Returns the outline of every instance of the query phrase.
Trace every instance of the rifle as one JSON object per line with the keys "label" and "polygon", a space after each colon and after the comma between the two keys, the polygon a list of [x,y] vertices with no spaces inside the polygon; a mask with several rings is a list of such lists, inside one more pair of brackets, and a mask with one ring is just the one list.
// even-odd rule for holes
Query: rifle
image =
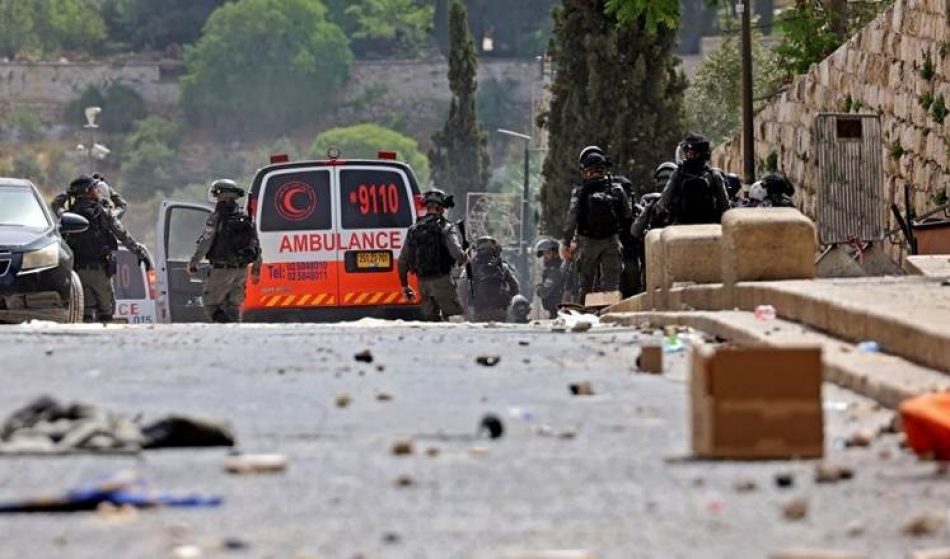
{"label": "rifle", "polygon": [[[463,251],[468,252],[470,245],[467,236],[465,224],[465,220],[461,220],[456,223],[461,238]],[[465,269],[469,284],[470,296],[473,301],[475,298],[474,278],[472,265],[470,259],[466,264]]]}

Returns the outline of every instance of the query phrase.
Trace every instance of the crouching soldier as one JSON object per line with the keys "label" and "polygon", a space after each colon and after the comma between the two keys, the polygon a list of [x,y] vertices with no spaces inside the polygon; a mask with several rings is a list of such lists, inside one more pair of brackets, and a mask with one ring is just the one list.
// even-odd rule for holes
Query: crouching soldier
{"label": "crouching soldier", "polygon": [[558,241],[551,239],[541,239],[536,246],[536,256],[542,259],[543,268],[541,280],[536,287],[536,294],[541,300],[543,308],[547,311],[550,318],[557,318],[557,305],[563,302],[565,287],[566,266],[560,257],[560,247]]}
{"label": "crouching soldier", "polygon": [[211,271],[203,286],[202,297],[204,309],[209,320],[220,323],[240,322],[240,312],[245,296],[248,265],[252,265],[252,278],[255,284],[260,280],[261,258],[262,253],[256,229],[249,216],[236,202],[245,194],[232,180],[223,179],[213,182],[208,195],[216,201],[215,211],[208,219],[205,229],[197,243],[197,248],[188,265],[188,273],[193,276],[197,274],[199,263],[207,257],[211,264]]}
{"label": "crouching soldier", "polygon": [[483,236],[476,240],[475,253],[471,267],[474,280],[468,285],[469,280],[467,270],[463,276],[465,280],[460,291],[464,306],[471,308],[471,319],[477,322],[504,322],[507,317],[507,311],[514,297],[519,294],[520,285],[508,263],[503,259],[500,244],[491,236]]}
{"label": "crouching soldier", "polygon": [[87,176],[80,176],[71,183],[67,193],[72,201],[70,210],[88,220],[89,228],[84,232],[68,236],[67,242],[74,254],[74,267],[82,282],[84,301],[83,322],[108,322],[112,320],[115,307],[114,288],[111,279],[116,273],[115,253],[119,241],[149,269],[153,266],[145,246],[135,241],[109,209],[109,203],[101,198],[94,179]]}

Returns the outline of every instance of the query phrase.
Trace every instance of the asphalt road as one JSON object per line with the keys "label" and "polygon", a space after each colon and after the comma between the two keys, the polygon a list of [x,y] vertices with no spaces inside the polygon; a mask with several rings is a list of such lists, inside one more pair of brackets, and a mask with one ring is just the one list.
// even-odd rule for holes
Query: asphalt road
{"label": "asphalt road", "polygon": [[[689,461],[685,359],[676,354],[662,377],[634,373],[636,345],[654,336],[608,326],[582,334],[552,333],[549,326],[427,326],[374,322],[348,325],[102,327],[26,325],[0,328],[0,361],[5,381],[0,397],[0,415],[6,415],[39,394],[88,401],[128,414],[199,413],[230,419],[244,451],[286,453],[291,465],[283,475],[235,476],[222,472],[225,449],[150,451],[138,457],[0,457],[0,500],[64,489],[119,469],[136,468],[155,488],[224,496],[220,508],[154,510],[123,517],[96,513],[0,516],[0,558],[172,558],[177,545],[197,546],[203,557],[316,558],[503,558],[538,549],[586,549],[597,559],[666,558],[762,558],[774,551],[797,546],[849,549],[874,557],[903,558],[909,551],[949,543],[945,519],[936,535],[913,537],[901,533],[903,523],[924,510],[947,516],[950,485],[928,465],[901,451],[895,434],[877,438],[869,448],[844,448],[844,440],[856,430],[877,427],[891,417],[865,400],[829,385],[825,390],[828,459],[854,467],[855,479],[820,487],[813,482],[814,462],[713,463]],[[507,435],[494,441],[474,436],[484,413],[496,413],[506,422]],[[807,501],[807,514],[799,521],[784,520],[781,506],[800,496]],[[597,394],[585,397],[571,396],[568,384],[588,380]],[[411,438],[415,452],[407,457],[391,454],[392,443]],[[772,480],[779,471],[794,474],[794,487],[780,490]],[[495,367],[478,366],[475,359],[484,353],[502,357]],[[370,364],[354,361],[353,354],[368,347],[376,359]],[[341,393],[352,399],[345,409],[334,404]],[[737,481],[757,486],[746,493],[735,490]],[[244,549],[225,549],[228,538]],[[394,482],[407,475],[408,487]]]}

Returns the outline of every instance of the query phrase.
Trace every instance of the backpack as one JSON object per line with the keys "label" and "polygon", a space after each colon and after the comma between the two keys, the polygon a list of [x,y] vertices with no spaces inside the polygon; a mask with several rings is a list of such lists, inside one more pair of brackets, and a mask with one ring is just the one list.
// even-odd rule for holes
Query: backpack
{"label": "backpack", "polygon": [[419,277],[438,277],[449,273],[454,265],[454,260],[445,246],[443,229],[445,220],[440,217],[421,218],[410,230],[406,244],[411,244],[415,247],[413,262],[410,263],[410,269]]}
{"label": "backpack", "polygon": [[89,226],[83,233],[67,236],[67,243],[73,251],[77,267],[93,267],[106,265],[112,254],[118,247],[117,241],[112,233],[103,226],[102,219],[103,206],[97,202],[87,202],[83,199],[70,210],[87,219]]}
{"label": "backpack", "polygon": [[509,293],[505,263],[501,258],[492,252],[487,253],[476,253],[472,263],[472,271],[474,278],[474,296],[473,304],[478,308],[494,308],[498,309],[507,308],[514,294]]}
{"label": "backpack", "polygon": [[620,217],[617,213],[618,194],[616,189],[610,182],[607,187],[601,190],[590,190],[585,187],[581,189],[580,212],[578,223],[578,231],[584,236],[596,239],[602,239],[610,237],[618,233],[620,222]]}
{"label": "backpack", "polygon": [[239,265],[246,265],[256,261],[260,254],[260,250],[255,241],[255,230],[254,225],[247,214],[241,211],[231,213],[221,216],[213,245],[209,252],[209,259],[213,262],[220,262],[235,263]]}
{"label": "backpack", "polygon": [[719,184],[710,169],[706,169],[700,175],[684,174],[681,180],[680,193],[676,215],[676,224],[693,224],[716,223],[720,221],[721,212],[718,207],[719,201],[714,190]]}

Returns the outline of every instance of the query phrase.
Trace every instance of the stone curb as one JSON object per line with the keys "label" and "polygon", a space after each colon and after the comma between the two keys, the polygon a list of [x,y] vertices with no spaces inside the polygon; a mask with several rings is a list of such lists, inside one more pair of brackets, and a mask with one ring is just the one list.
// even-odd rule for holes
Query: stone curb
{"label": "stone curb", "polygon": [[604,322],[635,326],[647,323],[654,326],[684,325],[740,344],[761,344],[771,347],[819,345],[823,348],[824,375],[826,380],[872,399],[889,408],[896,408],[902,400],[930,392],[950,390],[950,377],[938,371],[917,365],[897,356],[880,353],[867,353],[859,351],[855,345],[831,337],[799,324],[780,319],[764,321],[755,319],[752,313],[740,311],[698,311],[694,312],[631,312],[611,313],[601,317]]}

